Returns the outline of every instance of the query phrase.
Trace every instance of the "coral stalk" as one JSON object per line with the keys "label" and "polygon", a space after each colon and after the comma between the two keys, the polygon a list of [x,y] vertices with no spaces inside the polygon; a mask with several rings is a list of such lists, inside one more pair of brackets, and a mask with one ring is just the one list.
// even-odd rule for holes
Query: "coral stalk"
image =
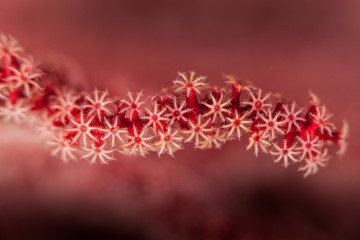
{"label": "coral stalk", "polygon": [[6,121],[24,122],[32,120],[46,137],[53,150],[52,154],[60,156],[64,162],[82,157],[92,163],[106,163],[115,159],[114,153],[145,156],[154,150],[159,156],[166,153],[173,156],[176,151],[184,148],[184,144],[190,142],[194,143],[194,147],[200,149],[219,148],[228,141],[240,140],[242,136],[248,135],[247,150],[252,149],[257,157],[260,151],[273,156],[275,162],[281,162],[285,168],[292,164],[300,164],[299,170],[304,171],[304,176],[316,173],[319,166],[324,166],[328,159],[328,147],[332,141],[339,146],[339,153],[343,153],[346,146],[347,126],[346,122],[340,130],[336,130],[335,125],[331,122],[325,106],[320,105],[316,96],[311,93],[311,101],[307,111],[302,108],[298,108],[295,102],[291,103],[244,82],[238,81],[231,75],[224,76],[230,88],[219,89],[208,85],[205,76],[197,76],[195,72],[179,72],[171,87],[164,93],[151,97],[151,101],[144,101],[142,92],[136,93],[129,93],[122,99],[111,97],[107,91],[102,92],[97,89],[92,93],[74,90],[60,81],[55,81],[45,70],[35,65],[33,60],[13,38],[1,34],[0,41],[0,116]]}

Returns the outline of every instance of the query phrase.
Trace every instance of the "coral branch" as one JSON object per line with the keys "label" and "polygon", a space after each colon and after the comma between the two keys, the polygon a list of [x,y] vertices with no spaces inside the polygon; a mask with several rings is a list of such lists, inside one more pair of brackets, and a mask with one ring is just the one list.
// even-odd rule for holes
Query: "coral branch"
{"label": "coral branch", "polygon": [[232,89],[220,89],[207,85],[205,76],[197,76],[195,72],[179,72],[171,90],[152,97],[153,101],[142,101],[143,93],[128,93],[124,99],[112,98],[107,91],[101,92],[97,89],[91,94],[73,89],[63,83],[65,81],[57,81],[43,69],[36,66],[32,60],[31,56],[27,55],[13,38],[0,35],[0,115],[6,121],[21,122],[36,118],[39,130],[44,131],[49,144],[53,148],[52,153],[61,157],[65,162],[83,157],[91,163],[99,162],[104,163],[114,159],[113,153],[118,152],[128,155],[138,154],[144,156],[154,150],[159,156],[166,153],[173,156],[176,151],[184,148],[184,143],[193,142],[195,149],[220,148],[226,141],[237,140],[249,132],[247,150],[253,149],[256,156],[261,152],[273,155],[274,162],[283,162],[284,167],[294,164],[300,164],[299,170],[304,171],[304,177],[314,173],[329,160],[328,147],[330,142],[336,143],[341,149],[337,152],[342,154],[346,148],[347,124],[341,129],[337,131],[325,106],[321,106],[316,96],[311,94],[312,99],[307,112],[302,108],[297,108],[295,102],[289,103],[246,82],[237,81],[232,75],[226,75],[225,79]]}

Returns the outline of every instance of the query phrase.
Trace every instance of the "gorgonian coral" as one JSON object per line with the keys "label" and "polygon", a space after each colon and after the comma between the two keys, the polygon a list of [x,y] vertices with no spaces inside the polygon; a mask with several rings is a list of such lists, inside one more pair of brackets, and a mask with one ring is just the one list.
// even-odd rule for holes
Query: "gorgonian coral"
{"label": "gorgonian coral", "polygon": [[228,141],[234,140],[241,141],[244,135],[248,136],[247,150],[252,149],[257,157],[260,151],[273,157],[275,162],[281,162],[285,168],[290,164],[299,164],[305,176],[316,173],[319,166],[324,166],[329,159],[328,150],[329,143],[336,143],[340,149],[338,153],[344,153],[347,130],[346,122],[340,130],[336,130],[325,107],[320,105],[316,96],[312,93],[310,105],[306,110],[269,93],[265,93],[249,83],[237,81],[232,75],[225,76],[226,82],[230,87],[221,89],[209,86],[205,76],[200,76],[193,72],[179,72],[171,87],[159,94],[145,99],[142,92],[134,93],[129,92],[125,98],[111,97],[107,91],[96,90],[92,93],[75,90],[60,81],[56,81],[42,69],[36,66],[31,56],[27,55],[15,39],[1,34],[0,41],[1,72],[0,85],[0,115],[4,120],[17,122],[30,121],[38,127],[53,150],[52,154],[59,155],[64,162],[81,158],[87,159],[92,163],[107,163],[115,158],[115,153],[146,156],[149,152],[154,151],[161,155],[166,153],[173,156],[176,151],[183,148],[185,143],[193,143],[195,148],[204,149],[219,148]]}

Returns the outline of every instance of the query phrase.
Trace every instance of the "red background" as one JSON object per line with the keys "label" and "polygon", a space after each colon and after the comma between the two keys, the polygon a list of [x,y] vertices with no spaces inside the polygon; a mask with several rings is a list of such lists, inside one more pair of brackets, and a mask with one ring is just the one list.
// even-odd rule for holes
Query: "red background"
{"label": "red background", "polygon": [[0,0],[0,30],[17,38],[37,59],[54,60],[67,65],[76,80],[89,90],[96,86],[101,89],[108,88],[113,95],[124,96],[127,89],[134,91],[143,89],[146,95],[156,94],[164,86],[170,85],[178,71],[194,70],[207,77],[211,85],[223,85],[222,73],[230,73],[249,79],[268,92],[278,92],[302,105],[308,104],[308,90],[314,91],[333,114],[338,127],[345,118],[350,124],[349,150],[342,159],[335,157],[317,175],[303,179],[293,166],[285,170],[278,164],[273,164],[268,154],[255,158],[252,153],[245,150],[246,140],[226,144],[222,150],[198,151],[187,145],[187,150],[177,152],[176,159],[152,155],[147,158],[124,157],[108,165],[91,165],[83,161],[65,165],[58,159],[50,156],[43,142],[35,140],[35,131],[28,126],[0,125],[0,238],[15,239],[30,237],[60,239],[72,236],[99,236],[103,238],[147,239],[360,239],[360,218],[359,137],[360,21],[360,3],[355,0],[276,0],[272,1],[260,0],[230,1],[211,0],[161,1],[130,0],[126,1],[64,0]]}

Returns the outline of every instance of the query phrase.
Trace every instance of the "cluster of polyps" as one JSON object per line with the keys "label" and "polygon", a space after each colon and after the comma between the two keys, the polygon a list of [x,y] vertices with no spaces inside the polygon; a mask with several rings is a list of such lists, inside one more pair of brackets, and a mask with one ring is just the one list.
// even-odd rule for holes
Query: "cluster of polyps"
{"label": "cluster of polyps", "polygon": [[58,155],[65,161],[82,157],[93,163],[97,162],[104,163],[114,159],[114,153],[119,152],[128,155],[145,155],[151,151],[155,151],[160,155],[167,153],[173,156],[176,151],[183,148],[184,143],[192,142],[197,149],[219,148],[229,140],[240,140],[242,135],[248,134],[247,150],[252,149],[257,157],[260,150],[273,156],[275,162],[282,162],[284,167],[294,163],[301,163],[299,170],[305,171],[304,176],[318,172],[318,166],[324,166],[328,158],[328,145],[333,142],[339,145],[341,154],[345,149],[346,123],[342,129],[335,131],[335,126],[329,120],[331,116],[327,114],[325,106],[319,106],[319,102],[313,94],[310,106],[306,112],[294,103],[288,103],[248,84],[242,84],[231,76],[225,76],[230,89],[220,89],[211,87],[205,82],[206,76],[196,76],[195,72],[179,73],[172,86],[159,95],[144,100],[142,92],[130,93],[123,99],[110,97],[107,91],[103,92],[96,90],[91,94],[72,90],[51,81],[49,77],[41,72],[14,39],[2,35],[0,39],[1,74],[0,83],[0,114],[5,120],[19,122],[37,117],[37,126],[47,138],[53,154]]}

